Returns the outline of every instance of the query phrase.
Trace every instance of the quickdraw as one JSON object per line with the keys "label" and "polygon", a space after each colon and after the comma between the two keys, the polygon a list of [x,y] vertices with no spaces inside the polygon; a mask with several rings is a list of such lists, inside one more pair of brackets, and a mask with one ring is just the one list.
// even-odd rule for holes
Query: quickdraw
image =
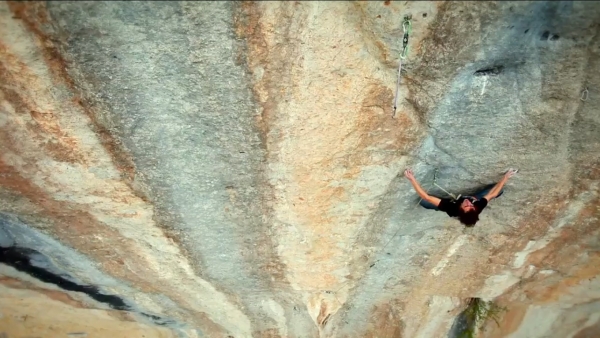
{"label": "quickdraw", "polygon": [[402,52],[400,57],[401,59],[405,59],[408,52],[408,48],[409,34],[410,34],[412,29],[411,20],[411,16],[406,16],[402,25],[404,34],[403,37],[403,45]]}
{"label": "quickdraw", "polygon": [[582,92],[581,97],[580,95],[580,100],[585,102],[586,101],[587,101],[589,93],[587,86]]}
{"label": "quickdraw", "polygon": [[408,46],[409,36],[411,32],[412,28],[411,21],[411,17],[409,14],[407,17],[406,15],[402,24],[404,34],[403,36],[402,51],[400,55],[396,88],[393,106],[393,117],[395,117],[398,101],[398,97],[399,89],[401,78],[402,64],[402,60],[405,59],[408,53]]}

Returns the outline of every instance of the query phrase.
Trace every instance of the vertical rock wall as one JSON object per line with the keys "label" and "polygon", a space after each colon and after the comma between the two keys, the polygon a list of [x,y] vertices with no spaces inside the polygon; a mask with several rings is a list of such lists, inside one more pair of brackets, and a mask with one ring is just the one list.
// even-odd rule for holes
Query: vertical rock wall
{"label": "vertical rock wall", "polygon": [[[0,325],[12,325],[31,315],[39,326],[54,319],[28,307],[48,305],[69,313],[69,321],[56,326],[61,333],[77,333],[84,329],[74,324],[95,312],[107,317],[89,325],[90,333],[112,321],[123,322],[123,330],[97,334],[212,337],[446,337],[469,296],[492,300],[505,307],[497,326],[492,320],[481,335],[492,337],[594,336],[598,331],[598,165],[599,161],[598,72],[600,6],[592,2],[61,2],[0,4],[0,227],[1,260],[0,301],[15,311],[12,317],[0,317]],[[430,184],[437,169],[440,185],[454,193],[467,193],[496,181],[507,167],[520,167],[520,174],[508,184],[502,197],[490,203],[476,227],[468,230],[442,213],[421,209],[411,185],[400,174],[409,165],[429,192],[444,198],[444,193]],[[408,57],[404,61],[397,114],[392,113],[403,17],[413,15]],[[39,334],[37,327],[11,334]]]}

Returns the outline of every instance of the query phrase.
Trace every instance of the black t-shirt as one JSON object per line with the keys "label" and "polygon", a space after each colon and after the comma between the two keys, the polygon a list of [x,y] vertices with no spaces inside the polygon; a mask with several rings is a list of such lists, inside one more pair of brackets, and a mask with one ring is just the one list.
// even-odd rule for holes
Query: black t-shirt
{"label": "black t-shirt", "polygon": [[457,217],[459,214],[460,205],[465,199],[469,198],[472,202],[476,209],[480,212],[486,207],[488,203],[487,199],[483,198],[477,200],[472,197],[462,197],[457,200],[447,199],[442,198],[438,206],[438,209],[447,213],[451,217]]}

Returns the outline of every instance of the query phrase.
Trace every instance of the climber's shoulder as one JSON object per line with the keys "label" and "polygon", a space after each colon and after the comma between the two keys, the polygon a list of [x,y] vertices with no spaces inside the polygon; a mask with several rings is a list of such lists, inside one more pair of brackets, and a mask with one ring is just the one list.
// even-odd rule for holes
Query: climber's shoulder
{"label": "climber's shoulder", "polygon": [[473,204],[478,210],[480,212],[487,206],[488,202],[488,201],[484,196],[483,198],[476,200]]}
{"label": "climber's shoulder", "polygon": [[441,198],[438,207],[438,209],[447,213],[449,216],[454,217],[458,215],[459,204],[458,202],[451,199]]}

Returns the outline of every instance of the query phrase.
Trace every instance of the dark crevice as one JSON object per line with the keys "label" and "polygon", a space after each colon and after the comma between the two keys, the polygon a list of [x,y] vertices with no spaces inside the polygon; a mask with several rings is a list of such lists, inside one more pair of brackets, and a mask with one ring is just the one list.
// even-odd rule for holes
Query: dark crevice
{"label": "dark crevice", "polygon": [[498,75],[504,70],[504,66],[502,65],[498,65],[500,66],[495,66],[481,69],[476,71],[473,75],[480,76],[486,76],[490,75],[494,76]]}
{"label": "dark crevice", "polygon": [[163,318],[158,316],[142,312],[140,314],[150,319],[156,324],[162,326],[166,326],[177,325],[177,323],[175,321],[168,319]]}
{"label": "dark crevice", "polygon": [[540,39],[542,41],[548,41],[546,40],[555,41],[557,40],[561,37],[557,34],[551,34],[550,31],[544,31],[541,36]]}
{"label": "dark crevice", "polygon": [[541,36],[540,39],[540,40],[544,41],[548,39],[550,35],[550,32],[548,31],[544,31]]}
{"label": "dark crevice", "polygon": [[81,292],[86,294],[96,301],[109,305],[112,309],[130,311],[130,307],[119,297],[111,295],[107,295],[100,292],[97,287],[86,285],[80,285],[43,268],[32,265],[29,258],[33,254],[40,254],[34,250],[17,247],[7,247],[5,248],[0,248],[0,262],[10,266],[35,278],[43,282],[56,285],[62,289],[68,291]]}
{"label": "dark crevice", "polygon": [[[99,302],[107,305],[111,308],[117,310],[137,312],[120,297],[103,293],[96,287],[91,285],[83,285],[79,284],[45,268],[37,266],[32,263],[32,257],[39,255],[43,255],[38,251],[27,248],[13,246],[9,247],[0,247],[0,262],[41,281],[46,283],[55,285],[66,291],[80,292]],[[176,324],[174,321],[162,318],[158,316],[141,312],[140,314],[150,319],[157,325],[163,326],[171,324]]]}

